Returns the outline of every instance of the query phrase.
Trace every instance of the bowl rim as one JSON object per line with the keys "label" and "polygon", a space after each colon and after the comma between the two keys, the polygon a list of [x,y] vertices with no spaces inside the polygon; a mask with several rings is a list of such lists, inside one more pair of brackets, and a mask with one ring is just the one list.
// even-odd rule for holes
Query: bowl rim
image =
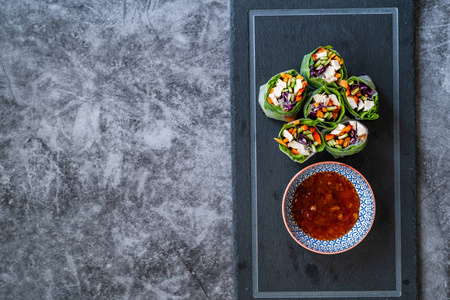
{"label": "bowl rim", "polygon": [[[296,242],[304,248],[310,251],[321,254],[325,254],[330,255],[342,253],[350,250],[355,247],[364,240],[370,231],[373,225],[375,219],[376,213],[376,206],[375,195],[369,183],[365,177],[358,171],[354,168],[346,164],[340,162],[332,161],[326,161],[322,162],[319,162],[308,166],[304,168],[294,175],[286,187],[285,191],[283,195],[282,208],[282,215],[283,221],[288,232],[295,242]],[[285,209],[286,196],[289,189],[295,179],[302,173],[311,168],[323,164],[334,164],[341,165],[352,170],[358,174],[366,183],[369,188],[373,198],[374,208],[373,216],[372,221],[367,231],[363,237],[356,243],[350,247],[346,249],[334,252],[324,252],[312,249],[306,246],[296,239],[289,228],[286,220]]]}

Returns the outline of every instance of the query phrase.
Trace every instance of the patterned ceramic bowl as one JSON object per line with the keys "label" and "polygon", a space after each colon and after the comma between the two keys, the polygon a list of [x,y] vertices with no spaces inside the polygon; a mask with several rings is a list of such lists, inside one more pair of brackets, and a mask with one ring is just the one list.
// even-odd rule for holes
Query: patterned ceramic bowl
{"label": "patterned ceramic bowl", "polygon": [[[285,225],[289,233],[295,241],[305,248],[316,253],[327,254],[335,254],[344,252],[354,247],[362,241],[371,229],[375,216],[375,200],[373,192],[367,180],[357,171],[348,165],[336,162],[322,162],[308,166],[295,175],[288,185],[283,198],[282,208],[282,212]],[[333,171],[342,175],[349,179],[355,187],[360,198],[360,208],[358,220],[351,230],[346,234],[340,238],[328,241],[315,239],[304,233],[298,226],[293,218],[291,210],[291,205],[295,191],[302,181],[314,174],[320,172],[325,172],[328,171]]]}

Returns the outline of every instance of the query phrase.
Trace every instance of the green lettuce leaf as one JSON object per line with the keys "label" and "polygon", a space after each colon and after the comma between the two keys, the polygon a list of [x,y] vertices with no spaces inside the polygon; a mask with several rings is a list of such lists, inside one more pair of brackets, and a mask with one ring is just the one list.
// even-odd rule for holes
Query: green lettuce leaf
{"label": "green lettuce leaf", "polygon": [[309,126],[309,127],[314,126],[316,130],[320,137],[321,144],[316,147],[316,152],[311,152],[311,154],[307,156],[305,155],[295,154],[287,147],[279,143],[279,149],[284,153],[292,160],[299,163],[303,163],[304,162],[315,154],[320,152],[324,150],[325,146],[325,142],[323,137],[321,133],[316,126],[317,122],[313,120],[307,119],[299,119],[288,123],[284,124],[279,133],[278,139],[283,140],[284,138],[282,134],[285,129],[288,130],[293,127],[297,128],[305,124]]}
{"label": "green lettuce leaf", "polygon": [[[310,68],[314,63],[312,56],[319,48],[323,48],[335,53],[338,57],[342,59],[339,53],[332,48],[332,46],[322,46],[317,48],[310,53],[304,56],[301,65],[300,71],[300,75],[304,77],[307,81],[309,85],[314,88],[319,88],[323,85],[327,85],[337,89],[342,88],[335,83],[328,83],[320,78],[315,78],[310,76]],[[347,79],[347,71],[344,62],[338,71],[341,75],[340,79],[345,80]]]}
{"label": "green lettuce leaf", "polygon": [[354,76],[350,77],[347,81],[355,81],[357,85],[361,82],[365,84],[375,91],[372,96],[372,100],[374,103],[374,107],[368,111],[358,112],[351,108],[345,95],[346,91],[344,88],[341,92],[343,96],[345,105],[347,110],[358,120],[375,120],[379,118],[379,116],[377,113],[379,105],[378,96],[375,85],[369,76],[365,75],[358,76],[360,77]]}
{"label": "green lettuce leaf", "polygon": [[323,85],[322,87],[312,92],[308,95],[303,108],[304,116],[306,118],[314,119],[317,117],[314,117],[309,114],[311,109],[310,104],[312,100],[314,95],[318,94],[322,94],[324,93],[328,95],[335,94],[338,100],[341,105],[340,107],[340,111],[336,119],[331,121],[317,122],[319,127],[332,129],[336,127],[339,122],[341,121],[345,114],[345,109],[344,100],[341,93],[337,90],[331,87]]}
{"label": "green lettuce leaf", "polygon": [[[300,112],[304,102],[306,88],[303,93],[303,97],[291,110],[286,112],[282,110],[282,108],[278,106],[278,107],[268,103],[267,98],[269,94],[271,89],[277,84],[277,80],[281,78],[281,72],[271,78],[268,82],[260,87],[258,101],[259,104],[262,109],[267,117],[283,121],[290,121],[295,120],[296,116]],[[285,71],[282,73],[290,74],[295,78],[298,74],[297,70],[291,70]]]}

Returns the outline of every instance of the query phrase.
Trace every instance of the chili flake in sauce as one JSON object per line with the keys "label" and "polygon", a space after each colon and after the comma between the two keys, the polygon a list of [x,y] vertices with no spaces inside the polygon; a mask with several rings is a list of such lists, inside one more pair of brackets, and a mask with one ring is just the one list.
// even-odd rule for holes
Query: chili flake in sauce
{"label": "chili flake in sauce", "polygon": [[319,240],[333,240],[341,237],[350,231],[355,224],[359,215],[360,199],[355,188],[351,182],[344,176],[335,172],[328,171],[314,174],[306,179],[296,188],[292,203],[292,211],[293,217],[298,226],[308,235]]}

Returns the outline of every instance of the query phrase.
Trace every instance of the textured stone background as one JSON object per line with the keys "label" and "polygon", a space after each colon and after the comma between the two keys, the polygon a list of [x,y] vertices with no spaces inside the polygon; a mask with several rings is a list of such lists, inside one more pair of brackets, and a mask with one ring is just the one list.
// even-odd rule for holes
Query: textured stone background
{"label": "textured stone background", "polygon": [[[0,2],[0,299],[233,299],[232,261],[232,228],[229,87],[229,2],[224,0],[72,1],[42,1],[22,0]],[[417,79],[419,239],[421,296],[425,299],[443,299],[449,296],[449,181],[450,164],[446,152],[450,147],[449,139],[441,137],[448,132],[449,116],[447,110],[450,81],[446,71],[450,61],[449,0],[422,1],[417,5]]]}

